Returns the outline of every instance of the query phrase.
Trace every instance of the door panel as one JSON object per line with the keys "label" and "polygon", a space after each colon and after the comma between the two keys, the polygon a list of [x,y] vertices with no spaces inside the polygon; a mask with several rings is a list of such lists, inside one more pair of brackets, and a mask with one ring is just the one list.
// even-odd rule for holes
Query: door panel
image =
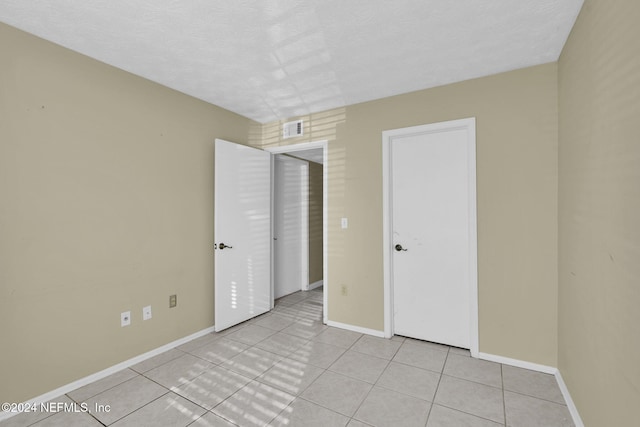
{"label": "door panel", "polygon": [[274,298],[278,298],[308,287],[308,162],[282,155],[276,155],[274,159],[274,273],[275,280],[274,287]]}
{"label": "door panel", "polygon": [[271,310],[271,292],[271,159],[269,153],[254,148],[216,139],[215,144],[215,215],[214,223],[215,249],[215,329],[219,331]]}
{"label": "door panel", "polygon": [[[392,137],[391,144],[392,262],[394,332],[397,334],[470,349],[470,270],[474,264],[471,259],[472,241],[470,237],[471,212],[470,205],[471,193],[475,198],[475,188],[471,189],[468,164],[471,160],[466,129],[459,128],[437,131],[418,131]],[[396,245],[402,245],[402,250],[396,250]]]}

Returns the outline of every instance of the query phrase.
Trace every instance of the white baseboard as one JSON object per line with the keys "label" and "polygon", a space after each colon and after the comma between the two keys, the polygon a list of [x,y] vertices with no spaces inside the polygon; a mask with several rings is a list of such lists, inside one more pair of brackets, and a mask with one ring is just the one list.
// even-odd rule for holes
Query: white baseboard
{"label": "white baseboard", "polygon": [[[105,369],[65,385],[29,400],[24,403],[35,404],[43,403],[59,397],[76,389],[101,379],[169,350],[197,338],[215,331],[213,326],[179,339],[150,351],[134,357]],[[7,419],[19,414],[18,412],[0,412],[0,421]]]}
{"label": "white baseboard", "polygon": [[308,285],[308,290],[312,290],[317,288],[323,286],[323,280],[320,280]]}
{"label": "white baseboard", "polygon": [[[32,404],[46,402],[61,396],[83,386],[101,379],[190,341],[215,331],[216,327],[212,326],[157,348],[85,377],[46,393],[31,399],[24,403]],[[480,359],[554,375],[576,427],[585,427],[559,370],[554,367],[480,352],[477,357]],[[384,338],[384,331],[380,331],[339,322],[327,321],[326,325],[338,328],[374,336]],[[0,421],[10,418],[19,413],[5,412],[0,412]]]}
{"label": "white baseboard", "polygon": [[500,363],[511,366],[522,368],[553,375],[557,372],[557,368],[545,365],[537,364],[534,363],[506,357],[489,354],[480,352],[478,355],[478,358],[484,360]]}
{"label": "white baseboard", "polygon": [[576,427],[584,427],[583,423],[576,407],[571,397],[569,390],[563,380],[560,372],[557,368],[545,365],[538,364],[500,356],[484,353],[479,353],[478,358],[484,360],[500,363],[511,366],[513,366],[553,375],[554,376],[559,387],[571,416]]}
{"label": "white baseboard", "polygon": [[576,427],[584,427],[584,424],[580,416],[576,406],[572,399],[568,389],[565,383],[559,370],[558,369],[555,375],[556,379],[566,403],[573,420]]}
{"label": "white baseboard", "polygon": [[374,336],[384,338],[384,331],[380,331],[361,327],[353,325],[337,322],[332,321],[328,321],[325,323],[329,326],[347,330],[360,333]]}

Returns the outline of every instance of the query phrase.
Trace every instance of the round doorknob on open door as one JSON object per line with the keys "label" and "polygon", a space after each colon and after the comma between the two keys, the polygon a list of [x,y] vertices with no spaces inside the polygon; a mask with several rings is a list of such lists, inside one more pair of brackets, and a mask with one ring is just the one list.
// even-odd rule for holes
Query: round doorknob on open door
{"label": "round doorknob on open door", "polygon": [[225,243],[220,243],[218,246],[219,249],[222,250],[226,248],[230,249],[233,247],[231,246],[223,244]]}
{"label": "round doorknob on open door", "polygon": [[398,251],[407,251],[407,249],[404,249],[401,244],[396,244],[395,246],[395,250]]}

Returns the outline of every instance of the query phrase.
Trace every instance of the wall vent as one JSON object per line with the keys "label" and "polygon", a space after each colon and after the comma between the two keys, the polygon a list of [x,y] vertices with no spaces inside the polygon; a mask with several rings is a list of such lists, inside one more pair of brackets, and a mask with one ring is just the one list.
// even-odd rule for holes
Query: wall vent
{"label": "wall vent", "polygon": [[294,137],[301,136],[303,135],[303,120],[298,121],[290,122],[283,124],[283,139]]}

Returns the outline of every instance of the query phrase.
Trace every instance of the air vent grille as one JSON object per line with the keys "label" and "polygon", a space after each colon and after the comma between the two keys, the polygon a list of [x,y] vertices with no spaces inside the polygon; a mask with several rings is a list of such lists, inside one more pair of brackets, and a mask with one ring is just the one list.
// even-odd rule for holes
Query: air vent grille
{"label": "air vent grille", "polygon": [[298,121],[290,122],[283,124],[283,139],[294,137],[301,136],[303,135],[303,120]]}

